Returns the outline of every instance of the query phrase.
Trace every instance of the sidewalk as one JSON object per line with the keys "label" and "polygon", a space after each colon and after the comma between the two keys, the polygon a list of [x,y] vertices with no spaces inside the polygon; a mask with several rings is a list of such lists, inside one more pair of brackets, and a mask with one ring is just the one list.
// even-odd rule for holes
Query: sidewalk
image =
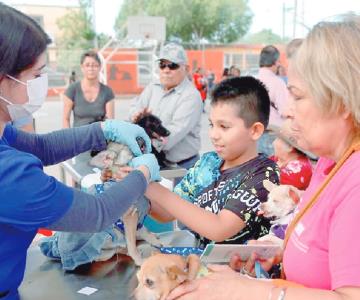
{"label": "sidewalk", "polygon": [[[63,107],[59,97],[55,96],[53,97],[49,97],[42,107],[39,111],[35,113],[35,117],[36,131],[39,133],[47,133],[52,131],[57,130],[62,128],[62,115]],[[212,146],[210,141],[208,137],[208,125],[209,123],[208,118],[209,104],[207,101],[206,109],[206,113],[202,113],[201,128],[201,153],[207,152],[212,150]],[[116,98],[115,103],[115,118],[122,120],[127,119],[128,111],[130,106],[131,98]],[[59,180],[61,180],[60,175],[60,167],[57,165],[53,166],[47,167],[44,168],[47,174],[55,177]]]}

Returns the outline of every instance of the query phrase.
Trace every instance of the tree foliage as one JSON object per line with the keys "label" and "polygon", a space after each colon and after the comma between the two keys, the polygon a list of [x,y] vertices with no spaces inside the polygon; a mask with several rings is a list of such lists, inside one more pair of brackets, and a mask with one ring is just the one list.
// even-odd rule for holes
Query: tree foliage
{"label": "tree foliage", "polygon": [[93,29],[91,16],[88,13],[90,5],[90,0],[79,0],[79,9],[70,9],[68,13],[62,17],[57,20],[57,24],[62,34],[57,44],[59,48],[66,49],[88,49],[94,47],[94,41],[96,34]]}
{"label": "tree foliage", "polygon": [[96,38],[99,49],[109,41],[110,37],[104,33],[96,34],[93,29],[92,17],[89,13],[91,6],[91,0],[79,0],[79,8],[69,10],[67,14],[57,20],[57,24],[61,32],[61,36],[57,41],[57,55],[58,69],[67,72],[70,70],[75,70],[79,73],[79,67],[80,57],[83,52],[87,50],[95,48],[95,38]]}
{"label": "tree foliage", "polygon": [[251,44],[277,44],[282,43],[284,42],[280,36],[274,33],[273,33],[271,29],[264,29],[260,31],[252,34],[244,38],[243,42],[245,42]]}
{"label": "tree foliage", "polygon": [[252,14],[248,6],[247,0],[220,0],[216,1],[200,0],[125,0],[122,8],[116,20],[115,28],[121,32],[128,16],[142,15],[153,16],[162,16],[166,17],[166,24],[167,40],[179,39],[183,42],[194,43],[198,43],[205,40],[214,43],[229,43],[237,40],[243,36],[248,30],[250,26],[252,18]]}

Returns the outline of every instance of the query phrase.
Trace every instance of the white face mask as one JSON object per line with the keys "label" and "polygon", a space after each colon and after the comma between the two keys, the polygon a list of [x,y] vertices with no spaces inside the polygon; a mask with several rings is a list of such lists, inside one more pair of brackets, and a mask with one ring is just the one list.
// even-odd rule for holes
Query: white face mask
{"label": "white face mask", "polygon": [[15,104],[0,95],[0,98],[4,101],[9,104],[7,107],[12,121],[16,121],[20,119],[25,118],[32,117],[32,114],[40,108],[45,101],[48,89],[48,77],[46,73],[34,79],[29,80],[25,83],[9,75],[7,77],[19,83],[27,86],[28,103],[20,104]]}

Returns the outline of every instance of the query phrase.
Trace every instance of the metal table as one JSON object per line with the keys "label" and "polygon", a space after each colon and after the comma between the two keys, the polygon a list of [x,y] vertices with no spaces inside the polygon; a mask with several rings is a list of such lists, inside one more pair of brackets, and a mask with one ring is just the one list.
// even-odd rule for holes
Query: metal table
{"label": "metal table", "polygon": [[[62,268],[60,262],[51,260],[43,255],[37,246],[32,246],[28,251],[27,263],[25,275],[23,282],[19,289],[20,297],[23,300],[40,300],[44,299],[61,300],[65,299],[70,300],[80,299],[103,300],[124,300],[131,299],[131,295],[134,289],[137,285],[136,273],[138,269],[127,255],[117,255],[105,262],[97,262],[85,265],[72,272],[65,272]],[[194,237],[187,231],[175,231],[171,232],[159,234],[160,239],[166,244],[173,246],[194,246]],[[85,287],[97,288],[97,291],[89,296],[78,293],[78,291]]]}
{"label": "metal table", "polygon": [[[60,163],[61,175],[61,179],[64,183],[66,179],[66,173],[68,173],[75,182],[76,184],[80,185],[81,180],[84,176],[94,172],[94,167],[89,165],[89,161],[91,158],[89,152],[85,152],[71,159],[64,162]],[[187,170],[183,168],[165,168],[160,170],[160,175],[165,178],[172,180],[179,177],[183,177],[186,173]]]}

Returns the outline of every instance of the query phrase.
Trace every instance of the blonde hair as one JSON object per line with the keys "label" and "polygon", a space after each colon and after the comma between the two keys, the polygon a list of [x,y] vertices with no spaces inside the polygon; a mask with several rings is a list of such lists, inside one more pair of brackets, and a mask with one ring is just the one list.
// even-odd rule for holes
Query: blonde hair
{"label": "blonde hair", "polygon": [[354,125],[360,129],[360,90],[359,86],[360,82],[360,16],[353,14],[349,14],[338,17],[342,20],[322,22],[316,25],[311,31],[296,52],[292,60],[295,71],[303,81],[307,87],[316,104],[322,112],[332,114],[340,113],[344,109],[348,110],[352,114]]}
{"label": "blonde hair", "polygon": [[286,45],[285,53],[286,51],[286,56],[288,59],[292,58],[297,50],[301,45],[303,41],[303,39],[301,38],[296,38],[292,40]]}

